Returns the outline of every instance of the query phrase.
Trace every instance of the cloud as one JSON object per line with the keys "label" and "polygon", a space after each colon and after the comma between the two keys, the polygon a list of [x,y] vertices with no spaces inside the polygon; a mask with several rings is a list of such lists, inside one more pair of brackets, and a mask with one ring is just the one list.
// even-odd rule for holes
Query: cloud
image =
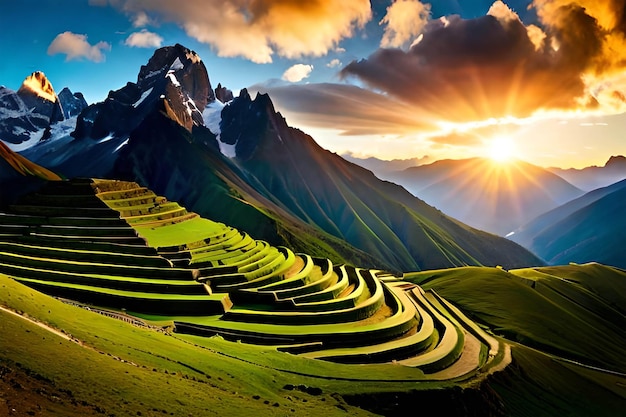
{"label": "cloud", "polygon": [[371,9],[369,0],[330,0],[326,1],[274,0],[191,0],[173,2],[169,0],[109,0],[109,4],[132,16],[142,12],[180,25],[190,37],[212,46],[220,57],[243,57],[257,63],[270,63],[274,54],[294,60],[304,56],[321,56],[336,48],[341,40],[352,36],[356,30],[363,27],[371,18]]}
{"label": "cloud", "polygon": [[430,15],[430,4],[425,4],[417,0],[396,0],[387,9],[387,13],[379,23],[385,26],[383,37],[381,41],[380,46],[384,48],[394,47],[399,48],[406,44],[411,43],[422,31],[428,22]]}
{"label": "cloud", "polygon": [[610,0],[600,2],[593,0],[533,0],[539,21],[537,25],[526,26],[505,3],[496,0],[487,15],[474,19],[463,19],[458,16],[430,20],[422,30],[423,38],[406,50],[380,48],[366,59],[351,62],[341,71],[342,77],[355,77],[370,87],[402,100],[413,106],[416,111],[433,112],[440,121],[463,122],[510,116],[527,117],[542,111],[566,111],[575,110],[593,113],[613,113],[626,111],[626,104],[618,98],[626,89],[626,17],[624,1]]}
{"label": "cloud", "polygon": [[135,32],[129,35],[124,44],[128,46],[134,47],[149,48],[157,48],[161,46],[163,41],[163,38],[157,34],[144,29],[139,32]]}
{"label": "cloud", "polygon": [[334,68],[338,67],[342,65],[341,61],[339,59],[335,58],[336,59],[333,59],[325,65],[329,68]]}
{"label": "cloud", "polygon": [[423,113],[418,115],[412,106],[381,94],[352,85],[324,83],[278,85],[274,84],[258,84],[248,88],[251,94],[255,92],[269,93],[277,109],[287,117],[291,124],[338,130],[344,135],[403,134],[418,131],[434,131],[438,128],[430,114]]}
{"label": "cloud", "polygon": [[313,65],[299,64],[295,64],[289,68],[283,73],[282,78],[283,80],[288,81],[293,83],[298,82],[306,78],[308,78],[313,69]]}
{"label": "cloud", "polygon": [[133,21],[132,22],[134,27],[142,27],[155,23],[150,18],[144,11],[140,11],[133,17]]}
{"label": "cloud", "polygon": [[94,45],[89,44],[87,40],[87,36],[82,34],[77,34],[67,31],[57,35],[49,46],[47,51],[48,55],[62,54],[66,54],[66,61],[83,58],[97,63],[105,61],[105,56],[103,51],[108,51],[112,48],[108,42],[101,41]]}

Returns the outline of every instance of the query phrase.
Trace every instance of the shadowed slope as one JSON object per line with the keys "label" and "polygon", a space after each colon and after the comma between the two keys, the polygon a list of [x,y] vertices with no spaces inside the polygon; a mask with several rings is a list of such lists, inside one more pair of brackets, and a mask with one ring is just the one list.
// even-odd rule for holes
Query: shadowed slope
{"label": "shadowed slope", "polygon": [[515,232],[510,238],[532,250],[551,264],[565,264],[571,262],[584,263],[594,261],[625,268],[624,248],[626,244],[626,238],[623,232],[626,222],[625,212],[626,206],[626,181],[621,181],[610,186],[590,192],[581,197],[555,209],[539,217]]}

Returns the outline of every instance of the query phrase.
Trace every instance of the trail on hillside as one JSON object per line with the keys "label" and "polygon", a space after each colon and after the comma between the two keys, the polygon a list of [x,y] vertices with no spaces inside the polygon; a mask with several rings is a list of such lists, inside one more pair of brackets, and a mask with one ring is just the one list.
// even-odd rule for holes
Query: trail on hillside
{"label": "trail on hillside", "polygon": [[25,316],[5,307],[0,306],[0,310],[13,315],[27,321],[40,327],[66,340],[74,342],[82,346],[82,342],[75,338],[53,327],[29,317]]}

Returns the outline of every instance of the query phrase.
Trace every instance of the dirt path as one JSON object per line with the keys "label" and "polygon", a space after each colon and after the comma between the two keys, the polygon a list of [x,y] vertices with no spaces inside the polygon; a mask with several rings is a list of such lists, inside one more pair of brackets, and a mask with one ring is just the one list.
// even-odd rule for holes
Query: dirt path
{"label": "dirt path", "polygon": [[0,306],[0,311],[6,312],[38,326],[66,340],[74,342],[78,344],[82,344],[81,342],[74,338],[62,332],[61,331],[46,324],[25,316],[7,308]]}

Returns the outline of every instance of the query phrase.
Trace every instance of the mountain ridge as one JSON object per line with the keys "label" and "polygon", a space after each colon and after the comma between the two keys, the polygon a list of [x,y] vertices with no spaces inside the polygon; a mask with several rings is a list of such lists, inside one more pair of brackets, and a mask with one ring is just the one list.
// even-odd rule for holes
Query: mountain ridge
{"label": "mountain ridge", "polygon": [[626,178],[626,157],[619,155],[613,155],[607,161],[604,166],[591,166],[580,169],[570,168],[571,169],[553,168],[547,168],[552,172],[560,176],[569,182],[582,189],[588,191],[608,186],[621,180]]}
{"label": "mountain ridge", "polygon": [[550,264],[563,264],[571,262],[582,263],[594,261],[626,269],[626,262],[623,255],[623,249],[626,245],[626,239],[621,231],[626,225],[626,218],[623,213],[626,208],[626,179],[610,186],[594,190],[535,219],[516,231],[510,238],[538,254]]}
{"label": "mountain ridge", "polygon": [[519,160],[500,163],[484,158],[468,158],[459,160],[447,159],[407,169],[388,176],[389,179],[407,188],[410,192],[455,218],[477,228],[503,236],[541,214],[583,194],[583,192],[558,176],[542,168]]}

